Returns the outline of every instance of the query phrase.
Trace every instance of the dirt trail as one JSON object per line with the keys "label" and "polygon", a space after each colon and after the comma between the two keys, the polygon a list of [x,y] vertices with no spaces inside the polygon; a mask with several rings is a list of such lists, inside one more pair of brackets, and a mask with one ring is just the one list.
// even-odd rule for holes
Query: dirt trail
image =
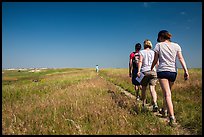
{"label": "dirt trail", "polygon": [[[176,135],[191,135],[191,132],[187,129],[184,128],[177,122],[175,127],[173,127]],[[113,83],[112,83],[104,78],[100,76],[99,77],[104,80],[109,84],[113,85],[121,92],[130,98],[134,99],[135,101],[136,99],[136,97],[121,87]],[[162,115],[158,112],[152,112],[155,116],[159,118],[160,121],[166,125],[168,125],[168,119],[166,118],[162,118]],[[152,111],[152,106],[151,104],[147,104],[147,107],[149,111]],[[140,104],[141,106],[142,102],[140,99],[138,102],[137,100],[137,104]]]}

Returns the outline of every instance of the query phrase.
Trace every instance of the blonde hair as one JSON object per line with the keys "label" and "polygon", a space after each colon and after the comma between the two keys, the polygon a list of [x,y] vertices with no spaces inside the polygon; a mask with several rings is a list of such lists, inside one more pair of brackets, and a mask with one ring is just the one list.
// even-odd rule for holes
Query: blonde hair
{"label": "blonde hair", "polygon": [[149,48],[151,49],[152,48],[152,44],[150,40],[146,39],[144,42],[144,49]]}

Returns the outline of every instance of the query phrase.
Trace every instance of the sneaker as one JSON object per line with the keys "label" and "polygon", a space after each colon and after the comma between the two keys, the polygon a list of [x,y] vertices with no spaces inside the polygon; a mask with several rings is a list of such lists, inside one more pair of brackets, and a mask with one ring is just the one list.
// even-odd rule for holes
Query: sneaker
{"label": "sneaker", "polygon": [[153,112],[157,112],[158,111],[158,107],[157,104],[154,104],[153,107]]}
{"label": "sneaker", "polygon": [[169,120],[169,124],[171,127],[175,127],[176,126],[176,122],[175,118],[170,117]]}
{"label": "sneaker", "polygon": [[159,113],[162,114],[162,117],[165,118],[169,115],[167,115],[167,110],[164,110],[163,108],[159,110]]}
{"label": "sneaker", "polygon": [[140,100],[140,96],[138,96],[137,95],[136,100]]}

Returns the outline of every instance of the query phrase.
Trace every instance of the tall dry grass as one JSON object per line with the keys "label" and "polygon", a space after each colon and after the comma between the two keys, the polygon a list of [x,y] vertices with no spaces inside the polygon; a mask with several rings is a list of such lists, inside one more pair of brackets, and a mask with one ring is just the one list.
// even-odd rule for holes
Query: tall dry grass
{"label": "tall dry grass", "polygon": [[[175,115],[177,120],[183,127],[187,129],[193,134],[197,135],[197,134],[201,135],[202,133],[202,69],[189,69],[190,79],[186,81],[184,79],[183,75],[184,73],[182,69],[178,70],[177,78],[172,88],[172,98],[174,106]],[[110,81],[120,86],[128,91],[133,94],[135,94],[134,88],[131,84],[131,80],[128,76],[128,69],[104,69],[100,74],[105,78]],[[157,83],[156,88],[156,90],[158,98],[158,103],[159,107],[162,107],[163,101],[163,96],[161,88],[159,84],[160,83]],[[150,93],[148,88],[147,91],[147,97],[148,103],[151,103],[151,98]]]}
{"label": "tall dry grass", "polygon": [[[122,81],[121,85],[133,88],[130,82],[129,84],[129,78],[126,77],[126,70],[120,69],[116,70],[107,70],[107,75],[111,71],[110,79],[112,77],[112,82],[109,82],[104,79],[102,79],[97,75],[93,69],[68,70],[64,69],[59,72],[55,71],[44,72],[35,76],[32,75],[28,76],[25,75],[23,79],[19,76],[21,73],[10,75],[4,75],[8,77],[18,77],[18,81],[8,83],[4,81],[2,85],[2,131],[4,135],[15,134],[26,134],[36,135],[41,134],[46,135],[65,134],[69,135],[74,134],[101,134],[105,135],[120,134],[118,135],[125,134],[148,135],[157,134],[161,135],[166,134],[180,134],[182,133],[167,126],[156,117],[151,112],[141,113],[138,106],[135,105],[135,100],[127,97],[119,92],[119,91],[112,83],[115,79],[116,78]],[[32,78],[38,78],[39,82],[33,82]],[[101,71],[99,75],[103,74],[103,69]]]}

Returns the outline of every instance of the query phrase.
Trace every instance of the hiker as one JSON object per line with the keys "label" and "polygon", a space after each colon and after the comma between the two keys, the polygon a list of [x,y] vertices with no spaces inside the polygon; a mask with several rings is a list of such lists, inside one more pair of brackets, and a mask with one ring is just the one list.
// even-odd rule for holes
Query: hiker
{"label": "hiker", "polygon": [[130,54],[129,63],[129,77],[133,78],[132,79],[132,83],[134,86],[134,87],[136,94],[136,100],[139,100],[140,98],[139,93],[139,89],[141,89],[140,84],[138,81],[136,81],[137,74],[138,70],[138,64],[139,56],[139,52],[141,48],[141,44],[139,43],[138,42],[135,46],[135,51]]}
{"label": "hiker", "polygon": [[96,70],[97,74],[99,71],[99,67],[100,66],[96,65]]}
{"label": "hiker", "polygon": [[189,74],[186,65],[185,61],[182,55],[181,48],[177,43],[171,42],[171,40],[170,40],[172,36],[167,30],[161,30],[158,34],[157,43],[154,49],[155,53],[154,60],[152,64],[151,69],[151,71],[159,59],[159,63],[157,71],[157,76],[159,80],[160,85],[162,89],[164,99],[163,102],[163,107],[161,111],[161,114],[165,117],[167,117],[167,111],[169,115],[169,124],[170,126],[174,126],[176,121],[175,119],[173,106],[171,94],[171,89],[176,79],[177,73],[176,58],[178,58],[181,64],[184,71],[184,78],[185,80],[189,79]]}
{"label": "hiker", "polygon": [[140,56],[138,64],[138,71],[137,75],[139,78],[142,72],[144,74],[144,78],[142,80],[140,84],[142,85],[142,110],[145,110],[146,106],[146,90],[149,83],[149,87],[152,98],[153,112],[157,112],[158,108],[157,101],[157,94],[155,90],[155,86],[157,81],[157,76],[155,67],[151,72],[151,67],[154,57],[154,52],[152,49],[151,51],[152,45],[151,41],[147,39],[147,40],[144,41],[144,50],[142,50],[139,52]]}

